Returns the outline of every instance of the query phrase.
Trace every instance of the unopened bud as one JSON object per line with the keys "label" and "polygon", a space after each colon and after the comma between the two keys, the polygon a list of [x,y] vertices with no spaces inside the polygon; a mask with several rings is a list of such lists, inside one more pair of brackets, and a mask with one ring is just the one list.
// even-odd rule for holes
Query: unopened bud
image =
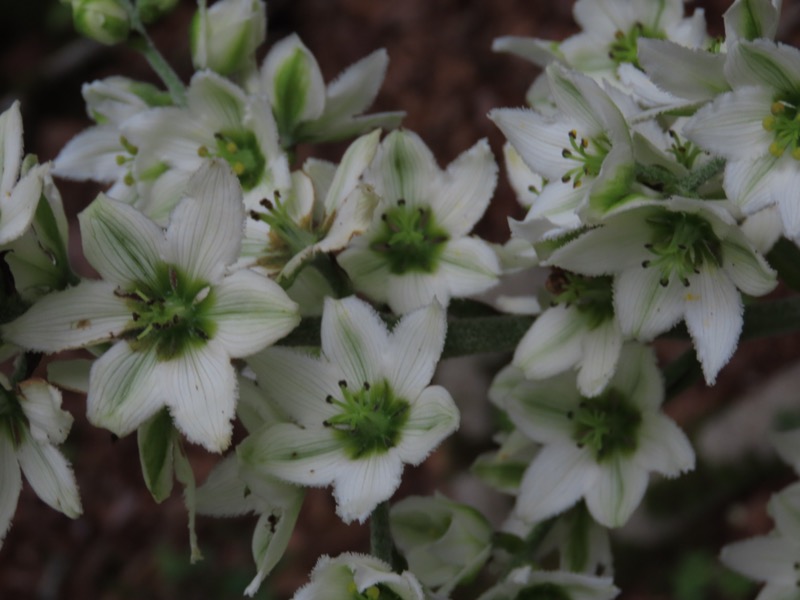
{"label": "unopened bud", "polygon": [[119,0],[72,0],[73,18],[75,29],[81,34],[104,44],[111,45],[125,41],[128,37],[130,30],[130,16],[123,2]]}
{"label": "unopened bud", "polygon": [[147,23],[151,23],[163,16],[171,12],[177,4],[179,0],[137,0],[136,9],[142,22]]}
{"label": "unopened bud", "polygon": [[266,39],[266,13],[265,4],[260,0],[220,0],[206,10],[201,9],[195,14],[190,31],[190,39],[193,63],[197,69],[207,68],[223,75],[228,75],[244,70],[250,65],[255,65],[255,51]]}

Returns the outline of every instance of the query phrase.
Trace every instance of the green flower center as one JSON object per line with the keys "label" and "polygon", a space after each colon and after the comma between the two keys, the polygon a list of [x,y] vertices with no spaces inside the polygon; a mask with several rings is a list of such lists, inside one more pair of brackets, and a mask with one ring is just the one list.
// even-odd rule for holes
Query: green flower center
{"label": "green flower center", "polygon": [[208,285],[203,282],[192,282],[175,267],[165,264],[159,273],[157,285],[153,288],[141,284],[134,287],[133,291],[116,291],[118,295],[126,299],[132,318],[125,335],[134,351],[148,351],[154,349],[159,359],[165,361],[179,356],[188,346],[205,344],[215,333],[215,323],[206,315],[214,302],[213,293]]}
{"label": "green flower center", "polygon": [[198,147],[198,154],[202,157],[217,156],[227,161],[237,176],[243,189],[247,191],[255,187],[262,178],[266,163],[265,157],[262,153],[255,134],[248,130],[238,130],[215,133],[216,147],[213,151],[206,146]]}
{"label": "green flower center", "polygon": [[554,296],[553,303],[569,306],[575,306],[578,311],[588,317],[592,329],[596,328],[614,316],[613,301],[613,277],[609,276],[593,277],[588,277],[568,272],[554,267],[545,284],[548,291]]}
{"label": "green flower center", "polygon": [[682,140],[678,134],[671,128],[668,132],[673,141],[668,151],[673,154],[677,162],[690,170],[692,169],[695,161],[703,152],[700,148],[690,141],[686,140]]}
{"label": "green flower center", "polygon": [[389,265],[390,272],[397,275],[413,272],[433,273],[436,269],[438,260],[449,237],[448,233],[437,224],[430,208],[409,206],[402,198],[396,205],[382,214],[382,225],[378,234],[372,241],[370,245],[371,250],[383,254]]}
{"label": "green flower center", "polygon": [[638,61],[638,38],[664,39],[665,35],[657,30],[641,23],[636,23],[627,33],[620,30],[615,32],[615,38],[609,48],[609,57],[617,66],[624,63],[631,63],[637,68],[641,70],[641,67]]}
{"label": "green flower center", "polygon": [[641,422],[641,412],[631,405],[623,394],[612,387],[598,397],[582,399],[576,411],[570,411],[567,416],[574,422],[573,439],[580,447],[588,447],[598,463],[618,455],[630,455],[637,449],[637,435]]}
{"label": "green flower center", "polygon": [[584,176],[597,177],[602,167],[603,162],[611,148],[611,142],[604,133],[592,139],[582,138],[578,141],[577,131],[571,130],[568,134],[570,148],[563,148],[562,157],[575,161],[577,166],[569,170],[562,176],[561,181],[566,183],[572,180],[574,189],[580,187]]}
{"label": "green flower center", "polygon": [[267,242],[257,262],[262,266],[269,269],[281,269],[291,258],[304,249],[316,243],[326,232],[314,232],[314,225],[310,214],[298,222],[289,213],[287,203],[282,201],[280,192],[275,191],[272,202],[265,198],[260,201],[259,205],[265,209],[263,211],[255,210],[250,210],[250,218],[264,222],[270,226]]}
{"label": "green flower center", "polygon": [[721,266],[721,241],[714,232],[710,223],[698,215],[685,213],[666,213],[660,216],[648,218],[647,222],[653,232],[653,242],[645,245],[646,249],[656,257],[641,263],[644,268],[659,268],[662,274],[660,282],[663,286],[668,285],[671,277],[675,274],[685,286],[689,286],[688,275],[699,273],[700,268],[705,262]]}
{"label": "green flower center", "polygon": [[343,443],[346,453],[350,459],[355,460],[373,454],[381,454],[396,446],[409,416],[410,406],[406,400],[396,397],[385,380],[371,384],[366,382],[361,389],[351,390],[344,381],[340,382],[342,401],[329,396],[325,400],[341,410],[338,414],[326,420],[323,424],[334,429],[337,438]]}
{"label": "green flower center", "polygon": [[542,583],[524,588],[517,593],[515,600],[571,600],[571,597],[563,587],[552,583]]}
{"label": "green flower center", "polygon": [[348,591],[349,595],[348,600],[401,600],[400,596],[382,584],[372,585],[363,592],[359,592],[355,582],[351,582],[348,586]]}
{"label": "green flower center", "polygon": [[796,103],[785,100],[776,100],[771,107],[771,114],[763,119],[762,125],[765,130],[773,133],[774,140],[769,147],[769,153],[776,157],[780,157],[788,150],[794,160],[800,160],[800,114]]}

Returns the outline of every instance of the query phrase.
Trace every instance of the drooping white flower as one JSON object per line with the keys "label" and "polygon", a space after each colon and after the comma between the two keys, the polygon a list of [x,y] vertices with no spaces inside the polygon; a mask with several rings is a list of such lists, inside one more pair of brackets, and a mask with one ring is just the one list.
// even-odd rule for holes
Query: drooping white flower
{"label": "drooping white flower", "polygon": [[460,156],[444,172],[439,169],[431,152],[416,134],[402,130],[393,132],[382,142],[370,167],[363,177],[379,199],[371,227],[338,256],[339,263],[352,280],[355,289],[376,301],[386,303],[394,312],[401,314],[436,301],[446,306],[451,298],[467,296],[485,291],[497,282],[500,266],[495,254],[486,242],[467,235],[486,210],[496,182],[497,168],[487,141],[481,141]]}
{"label": "drooping white flower", "polygon": [[311,581],[297,591],[291,600],[320,600],[324,598],[363,598],[379,600],[384,596],[404,600],[424,600],[425,596],[421,586],[414,575],[409,571],[398,574],[392,571],[390,565],[372,556],[354,553],[344,553],[335,558],[325,555],[319,559],[311,574]]}
{"label": "drooping white flower", "polygon": [[243,463],[289,482],[307,486],[333,485],[338,514],[346,521],[364,521],[379,503],[390,498],[399,485],[404,464],[420,464],[437,445],[458,427],[459,413],[449,393],[442,387],[428,385],[443,347],[445,327],[444,311],[437,303],[405,315],[390,332],[375,311],[364,302],[353,297],[342,300],[327,299],[321,325],[321,356],[317,358],[289,349],[271,348],[247,359],[265,393],[293,422],[275,425],[241,443],[238,452]]}
{"label": "drooping white flower", "polygon": [[614,275],[614,309],[623,334],[646,342],[685,319],[707,382],[713,383],[719,370],[727,363],[736,348],[743,321],[743,307],[739,290],[754,296],[764,295],[773,289],[777,283],[774,272],[738,228],[725,203],[675,197],[657,202],[623,211],[607,218],[603,226],[590,230],[552,253],[549,264],[587,275]]}
{"label": "drooping white flower", "polygon": [[89,420],[121,436],[129,434],[167,405],[176,425],[193,442],[202,444],[214,452],[229,446],[236,398],[236,378],[230,359],[250,355],[288,333],[299,321],[296,304],[273,282],[247,269],[228,274],[226,270],[239,256],[244,217],[240,187],[227,165],[215,160],[199,171],[189,183],[187,195],[174,211],[166,231],[128,205],[101,196],[80,215],[84,254],[104,280],[81,282],[78,286],[44,297],[18,319],[2,327],[3,338],[26,348],[48,352],[112,342],[111,348],[93,363],[87,404]]}
{"label": "drooping white flower", "polygon": [[[514,512],[527,522],[536,522],[562,512],[583,498],[593,519],[608,527],[616,527],[625,523],[644,495],[650,470],[673,477],[694,467],[694,453],[688,440],[676,425],[658,410],[665,394],[653,351],[636,343],[628,343],[623,349],[616,372],[603,393],[593,398],[582,397],[576,386],[574,375],[564,374],[545,380],[531,381],[513,373],[513,366],[498,374],[495,385],[508,386],[501,402],[517,428],[531,439],[543,445],[524,474]],[[509,387],[508,379],[519,383]]]}
{"label": "drooping white flower", "polygon": [[388,63],[387,53],[383,49],[376,51],[348,68],[326,87],[317,60],[297,35],[293,34],[275,44],[266,57],[261,68],[260,83],[272,106],[283,147],[288,148],[302,142],[336,141],[363,134],[377,128],[393,129],[398,126],[405,112],[389,112],[361,115],[373,102],[381,86]]}
{"label": "drooping white flower", "polygon": [[69,463],[56,446],[64,442],[72,424],[72,416],[61,408],[61,394],[56,388],[39,379],[30,379],[19,384],[15,393],[5,377],[0,377],[0,548],[11,522],[22,486],[21,471],[39,498],[53,508],[72,518],[77,518],[82,512],[76,481]]}

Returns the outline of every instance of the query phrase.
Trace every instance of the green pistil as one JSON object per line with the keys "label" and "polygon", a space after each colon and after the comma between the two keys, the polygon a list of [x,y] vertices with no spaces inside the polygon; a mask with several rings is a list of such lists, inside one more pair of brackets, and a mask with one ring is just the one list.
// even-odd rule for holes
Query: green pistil
{"label": "green pistil", "polygon": [[289,213],[286,202],[282,202],[280,193],[276,190],[272,201],[263,198],[259,203],[264,210],[250,210],[250,218],[262,221],[270,226],[267,243],[264,250],[264,254],[258,259],[258,263],[265,268],[282,268],[295,254],[316,243],[325,232],[315,233],[310,215],[299,222],[295,221]]}
{"label": "green pistil", "polygon": [[615,33],[615,39],[609,47],[609,57],[617,65],[628,63],[632,64],[641,71],[641,67],[638,61],[638,39],[643,37],[653,39],[665,39],[664,34],[641,23],[637,23],[626,33],[619,30]]}
{"label": "green pistil", "polygon": [[157,286],[151,289],[146,285],[136,285],[132,291],[117,291],[118,295],[125,298],[133,316],[125,335],[134,351],[146,351],[154,348],[159,359],[163,361],[171,360],[182,353],[188,346],[205,344],[215,333],[215,324],[205,315],[213,304],[213,294],[206,283],[189,281],[175,266],[163,265]]}
{"label": "green pistil", "polygon": [[582,184],[582,179],[585,175],[595,177],[599,174],[604,160],[611,148],[611,144],[606,135],[602,134],[596,138],[592,139],[582,138],[578,142],[578,133],[572,129],[568,134],[569,142],[571,149],[565,148],[562,152],[563,157],[577,162],[578,166],[566,172],[561,179],[564,184],[573,180],[573,187],[578,189]]}
{"label": "green pistil", "polygon": [[646,268],[657,268],[661,270],[660,284],[664,286],[668,285],[671,277],[675,275],[685,286],[689,286],[688,275],[699,273],[701,266],[706,263],[721,265],[721,242],[714,232],[709,222],[697,215],[686,213],[667,213],[660,216],[648,218],[647,222],[653,232],[653,242],[644,245],[656,258],[643,261],[642,266]]}
{"label": "green pistil", "polygon": [[372,384],[365,382],[360,389],[351,390],[344,381],[340,382],[342,400],[338,400],[331,396],[326,397],[326,401],[340,409],[340,413],[326,420],[323,425],[333,428],[338,438],[344,445],[350,459],[355,460],[373,454],[381,454],[396,446],[400,438],[401,432],[409,416],[410,405],[407,401],[394,395],[387,382],[383,380]]}
{"label": "green pistil", "polygon": [[519,600],[571,600],[570,594],[562,587],[556,584],[550,583],[540,583],[524,588],[518,592],[514,599]]}
{"label": "green pistil", "polygon": [[615,456],[632,454],[637,449],[637,436],[641,421],[641,412],[629,404],[625,396],[612,387],[596,398],[583,398],[576,411],[570,411],[567,416],[574,422],[573,439],[580,447],[588,447],[598,463]]}
{"label": "green pistil", "polygon": [[774,140],[769,147],[769,153],[776,157],[780,157],[788,150],[794,160],[800,160],[800,114],[796,103],[783,100],[777,100],[771,106],[771,114],[763,119],[762,124],[764,129],[773,133]]}
{"label": "green pistil", "polygon": [[668,151],[674,155],[678,163],[691,170],[697,157],[702,154],[702,150],[690,141],[681,139],[679,135],[675,131],[670,129],[668,132],[673,141]]}
{"label": "green pistil", "polygon": [[212,152],[207,146],[201,146],[198,150],[198,154],[202,157],[217,156],[227,161],[237,176],[243,189],[247,191],[255,187],[261,179],[265,168],[266,162],[254,133],[247,130],[223,131],[215,134],[216,144],[216,151]]}
{"label": "green pistil", "polygon": [[384,255],[389,265],[390,272],[397,275],[413,272],[433,273],[436,269],[438,260],[449,237],[448,233],[437,225],[432,211],[426,207],[411,207],[402,198],[397,205],[387,210],[382,216],[382,226],[379,233],[371,242],[370,249]]}
{"label": "green pistil", "polygon": [[568,272],[555,267],[546,281],[547,290],[554,296],[553,303],[574,307],[589,318],[591,328],[596,328],[614,316],[612,284],[614,279],[610,276],[588,277]]}

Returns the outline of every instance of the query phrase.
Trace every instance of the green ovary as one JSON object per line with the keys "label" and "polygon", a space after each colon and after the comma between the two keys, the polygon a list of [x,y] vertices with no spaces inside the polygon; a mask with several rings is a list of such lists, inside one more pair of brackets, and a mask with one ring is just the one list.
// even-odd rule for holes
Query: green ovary
{"label": "green ovary", "polygon": [[721,265],[721,241],[714,232],[710,223],[698,215],[687,213],[667,213],[659,216],[648,218],[647,222],[653,232],[653,241],[644,246],[655,258],[643,261],[642,266],[646,268],[653,267],[661,270],[661,284],[667,286],[671,278],[674,274],[685,286],[689,286],[688,275],[699,273],[701,266],[706,263]]}
{"label": "green ovary", "polygon": [[762,125],[764,129],[773,133],[774,140],[769,147],[769,153],[776,157],[780,157],[788,150],[794,160],[800,160],[800,114],[796,103],[785,100],[778,100],[771,106],[771,114],[762,120]]}
{"label": "green ovary", "polygon": [[247,130],[240,130],[236,131],[223,131],[215,134],[216,148],[214,152],[206,146],[201,146],[198,150],[198,154],[202,157],[217,156],[227,161],[237,176],[243,189],[247,191],[255,187],[263,177],[266,161],[254,133]]}
{"label": "green ovary", "polygon": [[342,401],[329,396],[325,400],[341,410],[337,415],[326,420],[323,425],[333,428],[336,436],[344,445],[346,454],[353,460],[376,454],[381,454],[396,446],[399,441],[402,430],[409,418],[410,406],[406,400],[396,397],[385,380],[370,384],[365,382],[360,389],[352,390],[344,382],[340,382]]}
{"label": "green ovary", "polygon": [[637,23],[626,33],[620,30],[615,33],[615,39],[611,44],[609,48],[609,57],[617,65],[625,63],[631,63],[637,68],[641,70],[641,67],[638,61],[638,38],[665,39],[665,35],[659,31],[649,27],[641,23]]}
{"label": "green ovary", "polygon": [[170,360],[178,356],[188,347],[205,344],[215,333],[215,324],[205,315],[213,304],[213,294],[204,282],[191,282],[173,266],[164,265],[157,286],[150,288],[145,285],[137,285],[133,291],[119,293],[126,298],[132,315],[132,322],[125,333],[132,350],[143,351],[154,350],[161,361]]}
{"label": "green ovary", "polygon": [[579,446],[589,448],[598,463],[615,456],[632,454],[637,449],[637,436],[641,423],[641,412],[631,405],[623,394],[612,388],[597,397],[583,399],[576,410],[567,415],[574,422],[573,439]]}
{"label": "green ovary", "polygon": [[568,272],[555,267],[546,283],[548,289],[554,296],[553,303],[573,306],[588,318],[591,328],[596,328],[614,316],[613,299],[613,276],[589,277]]}
{"label": "green ovary", "polygon": [[383,255],[388,263],[390,272],[396,275],[412,272],[432,273],[436,271],[438,260],[444,249],[445,243],[449,238],[448,233],[437,224],[430,208],[409,206],[401,199],[397,205],[386,211],[382,216],[382,224],[379,234],[371,242],[370,249]]}

